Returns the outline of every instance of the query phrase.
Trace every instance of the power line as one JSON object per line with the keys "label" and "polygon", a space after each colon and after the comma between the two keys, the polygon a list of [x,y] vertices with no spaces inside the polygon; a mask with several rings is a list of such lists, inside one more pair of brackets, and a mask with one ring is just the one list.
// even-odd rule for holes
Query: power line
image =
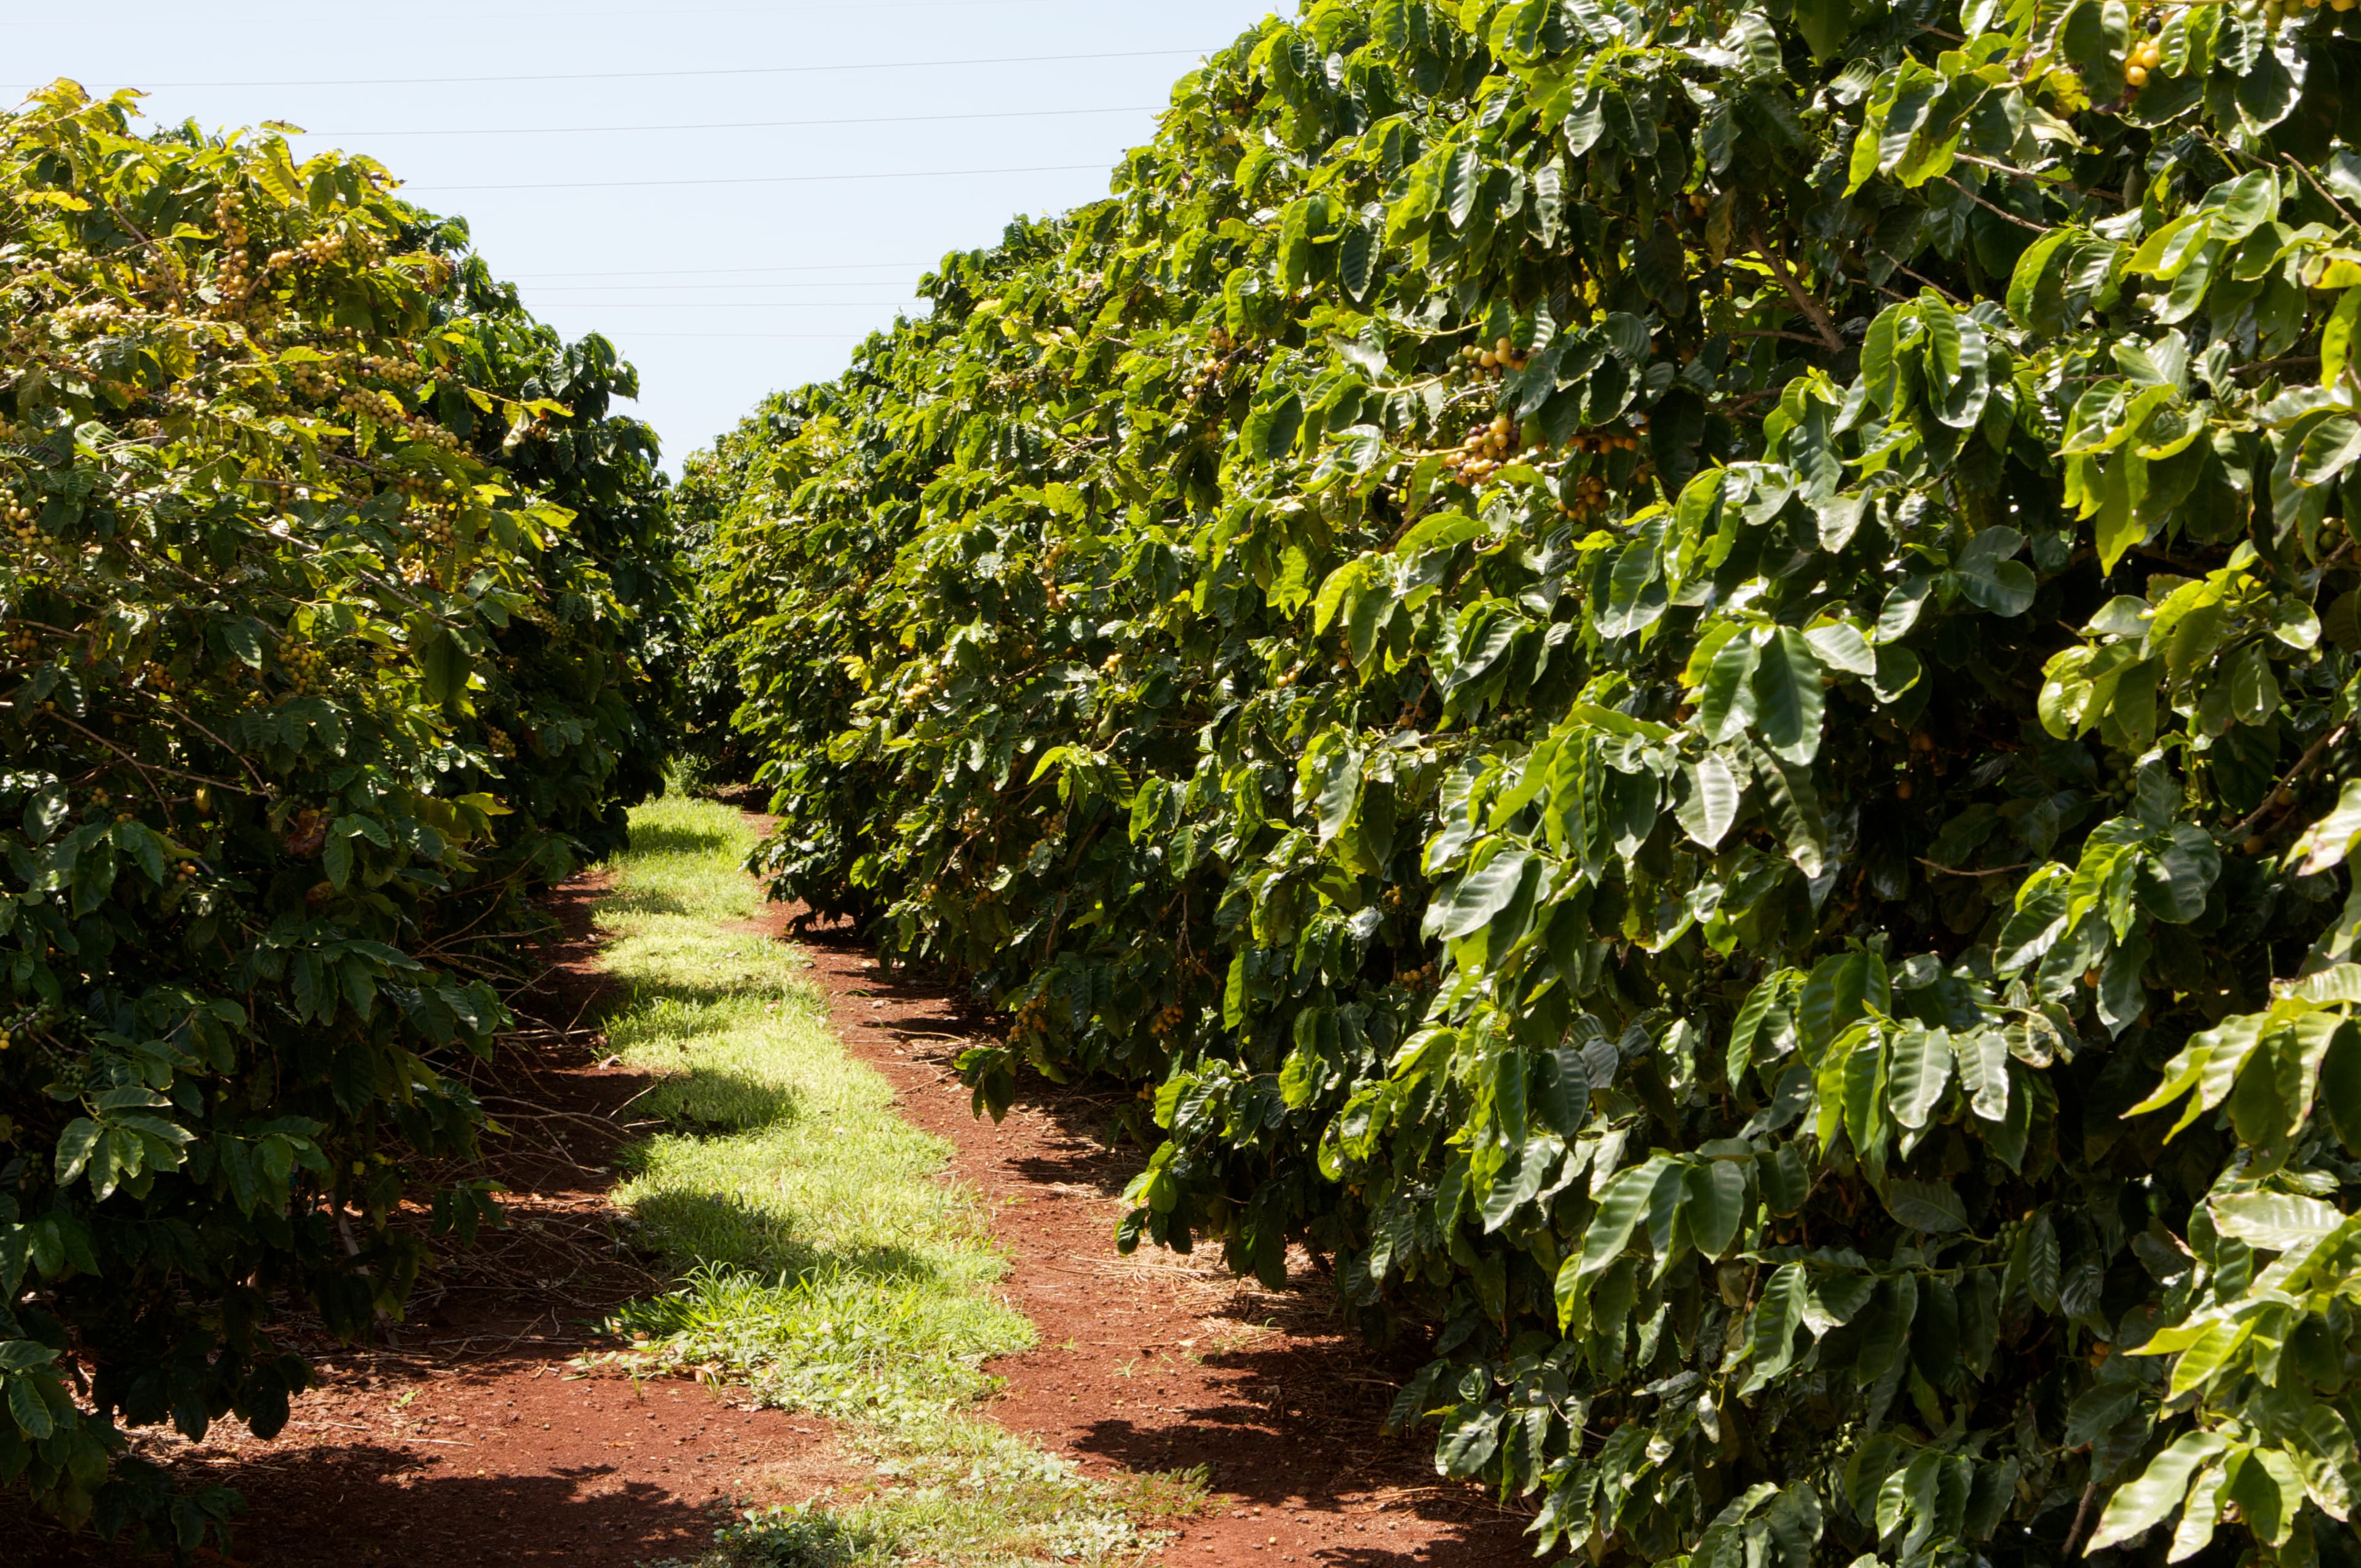
{"label": "power line", "polygon": [[1104,162],[1078,165],[848,174],[816,174],[754,177],[700,178],[682,180],[612,181],[404,186],[402,194],[472,192],[503,191],[544,191],[862,181],[943,178],[965,178],[1049,172],[1109,171]]}
{"label": "power line", "polygon": [[635,327],[625,333],[616,333],[616,337],[704,337],[722,343],[860,343],[862,337],[872,337],[874,333],[643,333]]}
{"label": "power line", "polygon": [[575,301],[551,302],[548,309],[588,310],[754,310],[796,308],[869,309],[886,307],[898,309],[917,302],[912,300],[895,301],[647,302],[609,301]]}
{"label": "power line", "polygon": [[[844,7],[839,5],[740,7],[696,7],[680,9],[564,12],[457,13],[405,13],[403,20],[408,23],[450,20],[475,23],[511,21],[557,21],[569,23],[599,19],[670,19],[701,16],[745,16],[843,15]],[[862,12],[923,9],[964,9],[996,5],[1048,4],[1050,0],[863,0]],[[170,27],[216,27],[235,22],[264,23],[283,18],[276,14],[250,12],[238,16],[137,17],[137,26],[143,30]],[[31,18],[11,20],[12,27],[70,27],[88,25],[82,17],[59,19]]]}
{"label": "power line", "polygon": [[1071,109],[1046,109],[983,113],[739,122],[690,123],[665,125],[611,125],[476,129],[380,129],[293,133],[312,137],[350,139],[409,137],[482,137],[524,135],[574,135],[601,133],[640,133],[865,126],[1159,112],[1162,104]]}
{"label": "power line", "polygon": [[[546,278],[588,278],[698,276],[758,272],[805,272],[827,270],[881,269],[902,269],[931,267],[934,263],[908,261],[890,263],[854,264],[818,264],[758,268],[745,268],[528,273],[508,275],[511,280]],[[858,285],[858,280],[848,280],[848,284]]]}
{"label": "power line", "polygon": [[336,79],[310,82],[284,81],[162,82],[147,83],[148,89],[288,89],[339,87],[441,85],[697,78],[1087,61],[1124,59],[1164,58],[1207,53],[1204,49],[1168,49],[1072,54],[872,62],[846,62],[790,66],[420,78]]}
{"label": "power line", "polygon": [[696,291],[718,290],[836,288],[851,286],[908,290],[916,280],[884,280],[873,282],[842,279],[806,283],[757,280],[735,283],[658,284],[619,284],[529,285],[529,291],[536,297],[574,293]]}

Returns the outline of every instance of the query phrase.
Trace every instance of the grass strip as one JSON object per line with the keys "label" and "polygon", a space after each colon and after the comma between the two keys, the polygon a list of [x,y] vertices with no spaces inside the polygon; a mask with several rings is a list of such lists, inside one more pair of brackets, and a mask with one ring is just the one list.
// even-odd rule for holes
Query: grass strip
{"label": "grass strip", "polygon": [[874,1469],[873,1489],[861,1501],[746,1511],[694,1568],[855,1568],[918,1560],[947,1565],[1137,1561],[1163,1539],[1138,1520],[1192,1512],[1204,1495],[1202,1476],[1153,1475],[1099,1481],[981,1417],[974,1407],[996,1387],[983,1363],[1035,1343],[1033,1326],[993,1291],[1008,1268],[978,1199],[940,1178],[952,1148],[898,1117],[885,1080],[848,1056],[796,952],[760,930],[764,905],[741,864],[754,835],[734,809],[672,797],[633,812],[631,843],[597,914],[608,969],[628,995],[606,1019],[610,1046],[625,1065],[658,1079],[637,1106],[666,1129],[629,1150],[617,1201],[680,1273],[675,1289],[626,1309],[610,1326],[631,1344],[610,1360],[631,1373],[691,1373],[717,1385],[743,1385],[763,1403],[826,1415]]}

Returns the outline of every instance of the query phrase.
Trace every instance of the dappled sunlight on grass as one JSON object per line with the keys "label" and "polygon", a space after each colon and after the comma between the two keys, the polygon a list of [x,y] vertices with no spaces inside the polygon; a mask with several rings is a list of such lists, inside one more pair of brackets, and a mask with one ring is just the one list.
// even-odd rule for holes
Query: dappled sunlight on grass
{"label": "dappled sunlight on grass", "polygon": [[625,1321],[662,1358],[726,1366],[794,1404],[835,1409],[850,1398],[970,1398],[985,1388],[981,1360],[1030,1343],[1030,1326],[986,1292],[1005,1268],[975,1201],[938,1177],[951,1150],[894,1114],[890,1087],[875,1071],[847,1058],[793,948],[741,927],[763,913],[760,897],[740,866],[753,838],[735,811],[708,803],[668,800],[635,812],[631,852],[617,864],[617,890],[598,911],[609,966],[632,1000],[607,1022],[610,1046],[627,1065],[659,1078],[638,1106],[670,1127],[628,1152],[619,1199],[686,1277],[679,1293],[631,1310]]}
{"label": "dappled sunlight on grass", "polygon": [[633,812],[632,844],[598,915],[609,969],[631,999],[606,1020],[609,1041],[626,1064],[658,1080],[636,1105],[666,1129],[627,1151],[619,1200],[682,1274],[676,1289],[624,1310],[612,1325],[633,1343],[618,1359],[634,1370],[687,1371],[751,1387],[764,1402],[829,1414],[875,1464],[883,1489],[848,1508],[815,1505],[749,1514],[697,1568],[890,1564],[917,1558],[947,1565],[1036,1561],[1137,1561],[1162,1538],[1136,1527],[1133,1515],[1185,1512],[1204,1496],[1201,1475],[1099,1479],[968,1412],[994,1386],[983,1361],[1033,1343],[1034,1328],[990,1288],[1006,1270],[980,1203],[940,1177],[952,1148],[899,1118],[886,1080],[846,1054],[792,948],[746,928],[764,909],[741,864],[753,836],[736,811],[708,803],[668,799]]}

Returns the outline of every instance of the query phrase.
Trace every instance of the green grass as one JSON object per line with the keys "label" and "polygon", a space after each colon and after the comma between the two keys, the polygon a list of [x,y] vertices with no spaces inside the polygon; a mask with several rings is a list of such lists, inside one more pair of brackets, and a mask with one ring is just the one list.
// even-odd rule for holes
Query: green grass
{"label": "green grass", "polygon": [[616,887],[598,910],[608,968],[628,992],[605,1025],[622,1061],[659,1079],[635,1107],[668,1126],[631,1151],[618,1200],[680,1273],[675,1290],[625,1310],[610,1326],[631,1343],[614,1359],[631,1372],[686,1372],[750,1388],[763,1402],[829,1415],[876,1468],[878,1489],[849,1507],[754,1510],[730,1525],[697,1568],[866,1568],[918,1557],[947,1565],[1132,1560],[1157,1543],[1134,1518],[1189,1511],[1203,1493],[1195,1476],[1095,1482],[973,1413],[994,1385],[982,1363],[1034,1343],[1033,1326],[993,1292],[1006,1268],[980,1202],[941,1177],[951,1147],[897,1117],[885,1080],[847,1056],[794,949],[746,928],[764,909],[741,865],[753,836],[735,810],[675,797],[635,811],[631,850],[615,863]]}

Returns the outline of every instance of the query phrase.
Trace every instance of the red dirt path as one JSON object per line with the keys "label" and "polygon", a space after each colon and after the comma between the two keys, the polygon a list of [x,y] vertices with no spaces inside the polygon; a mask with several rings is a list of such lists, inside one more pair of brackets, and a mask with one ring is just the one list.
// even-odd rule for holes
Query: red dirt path
{"label": "red dirt path", "polygon": [[1431,1436],[1385,1438],[1378,1431],[1399,1380],[1421,1357],[1375,1355],[1332,1314],[1333,1292],[1299,1253],[1288,1292],[1235,1280],[1216,1260],[1147,1252],[1123,1259],[1113,1246],[1121,1189],[1144,1160],[1137,1150],[1110,1151],[1097,1137],[1116,1102],[1026,1075],[1005,1122],[978,1121],[950,1064],[980,1025],[922,978],[882,973],[854,934],[823,929],[801,937],[849,1051],[876,1066],[895,1087],[904,1115],[956,1146],[950,1175],[987,1200],[1012,1263],[1005,1290],[1039,1330],[1038,1347],[994,1365],[1008,1386],[994,1414],[1094,1472],[1207,1467],[1217,1497],[1206,1515],[1171,1524],[1180,1534],[1164,1554],[1172,1566],[1281,1563],[1346,1565],[1518,1563],[1532,1555],[1521,1519],[1495,1509],[1482,1491],[1434,1476]]}
{"label": "red dirt path", "polygon": [[[225,1425],[199,1444],[147,1434],[141,1447],[192,1481],[234,1485],[250,1502],[233,1561],[263,1568],[388,1563],[470,1568],[529,1562],[625,1568],[697,1552],[729,1507],[856,1496],[873,1483],[868,1466],[840,1453],[823,1420],[757,1409],[694,1384],[572,1376],[569,1360],[602,1347],[589,1328],[610,1307],[656,1287],[608,1199],[609,1160],[646,1080],[609,1066],[595,1024],[601,993],[588,915],[605,882],[594,873],[569,883],[556,902],[569,932],[537,1008],[548,1027],[480,1090],[517,1135],[492,1163],[511,1194],[511,1224],[423,1286],[409,1321],[359,1352],[295,1331],[291,1340],[323,1357],[324,1387],[300,1398],[288,1431],[268,1443]],[[1040,1346],[994,1365],[1008,1386],[992,1413],[1095,1473],[1206,1467],[1216,1496],[1162,1552],[1169,1568],[1322,1563],[1339,1568],[1521,1563],[1521,1524],[1474,1489],[1435,1479],[1425,1438],[1384,1438],[1377,1431],[1397,1380],[1416,1356],[1377,1357],[1332,1317],[1328,1288],[1301,1259],[1288,1292],[1235,1281],[1213,1259],[1114,1252],[1117,1195],[1140,1158],[1098,1141],[1114,1102],[1027,1077],[1005,1124],[976,1120],[950,1063],[985,1024],[919,977],[882,974],[852,933],[824,929],[800,938],[848,1048],[888,1077],[904,1114],[956,1146],[950,1175],[989,1203],[1012,1263],[1007,1295],[1040,1329]],[[83,1537],[69,1537],[0,1501],[7,1561],[71,1568],[139,1561]]]}

